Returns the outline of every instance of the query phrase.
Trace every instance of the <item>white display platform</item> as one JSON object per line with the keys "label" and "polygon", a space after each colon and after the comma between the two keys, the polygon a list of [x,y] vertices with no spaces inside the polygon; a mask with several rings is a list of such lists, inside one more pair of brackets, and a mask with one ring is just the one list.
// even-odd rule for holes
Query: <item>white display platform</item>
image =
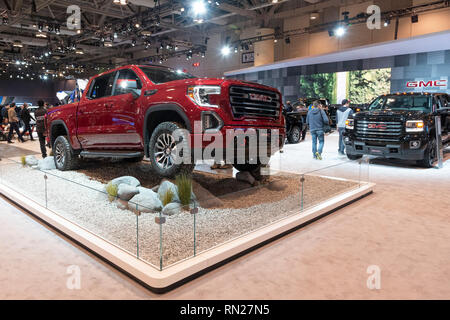
{"label": "white display platform", "polygon": [[361,198],[372,193],[375,185],[374,183],[361,183],[360,187],[331,198],[324,202],[249,233],[238,238],[224,243],[197,255],[165,268],[161,271],[105,240],[49,210],[6,186],[0,183],[0,193],[13,202],[81,245],[154,292],[161,293],[168,291],[182,284],[269,242],[305,225]]}

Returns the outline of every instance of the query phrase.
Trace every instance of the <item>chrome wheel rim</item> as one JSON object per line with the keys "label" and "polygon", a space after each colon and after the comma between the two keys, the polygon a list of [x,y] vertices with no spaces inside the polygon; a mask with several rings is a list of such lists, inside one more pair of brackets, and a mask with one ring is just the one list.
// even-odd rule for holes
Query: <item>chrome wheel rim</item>
{"label": "chrome wheel rim", "polygon": [[58,166],[58,167],[62,167],[64,165],[65,159],[65,155],[64,148],[59,142],[56,146],[54,154],[55,154],[55,159]]}
{"label": "chrome wheel rim", "polygon": [[154,156],[158,167],[164,170],[170,169],[174,164],[174,155],[176,151],[176,144],[175,140],[171,134],[165,133],[159,136],[156,141],[155,150]]}

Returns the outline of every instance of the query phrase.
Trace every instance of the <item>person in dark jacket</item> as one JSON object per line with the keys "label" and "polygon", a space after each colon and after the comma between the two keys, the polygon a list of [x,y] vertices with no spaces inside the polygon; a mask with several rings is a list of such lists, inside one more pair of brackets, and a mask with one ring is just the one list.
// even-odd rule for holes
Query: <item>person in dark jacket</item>
{"label": "person in dark jacket", "polygon": [[293,112],[294,110],[292,105],[290,101],[287,101],[284,107],[286,112]]}
{"label": "person in dark jacket", "polygon": [[[321,105],[319,101],[314,101],[310,110],[307,115],[307,119],[306,121],[310,130],[312,138],[312,150],[314,159],[322,160],[322,152],[323,152],[325,136],[324,127],[327,124],[329,124],[329,120],[324,110],[322,110]],[[319,142],[319,147],[317,150],[317,139]]]}
{"label": "person in dark jacket", "polygon": [[9,108],[8,111],[8,121],[10,125],[10,129],[8,137],[8,143],[13,143],[12,138],[14,131],[17,133],[19,141],[24,142],[25,142],[20,132],[18,122],[19,124],[19,120],[16,113],[15,108],[15,103],[12,103]]}
{"label": "person in dark jacket", "polygon": [[350,101],[346,99],[345,98],[342,102],[342,106],[338,108],[336,115],[336,118],[337,128],[339,132],[339,147],[338,151],[340,155],[345,155],[345,150],[344,137],[343,135],[345,131],[346,121],[353,113],[353,111],[350,107]]}
{"label": "person in dark jacket", "polygon": [[23,133],[21,134],[24,135],[25,135],[25,133],[29,132],[30,140],[33,141],[34,141],[32,130],[31,126],[30,125],[31,120],[35,120],[30,113],[29,109],[28,108],[28,104],[26,103],[24,103],[21,114],[22,120],[24,123],[25,128]]}
{"label": "person in dark jacket", "polygon": [[39,139],[41,152],[43,158],[47,158],[47,152],[45,142],[46,133],[45,122],[45,116],[47,112],[47,110],[44,106],[44,101],[40,100],[38,103],[39,108],[35,111],[36,123],[36,129]]}

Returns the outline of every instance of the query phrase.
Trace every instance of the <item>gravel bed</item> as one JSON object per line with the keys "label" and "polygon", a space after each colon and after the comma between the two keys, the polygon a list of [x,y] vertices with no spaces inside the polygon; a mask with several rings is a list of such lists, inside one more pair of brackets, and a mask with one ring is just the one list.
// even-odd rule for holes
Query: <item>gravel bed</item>
{"label": "gravel bed", "polygon": [[[162,244],[162,262],[164,267],[194,255],[194,216],[185,211],[177,215],[166,217],[166,223],[161,226],[155,223],[155,217],[160,214],[144,213],[138,217],[131,211],[118,209],[116,203],[108,201],[108,197],[104,192],[104,184],[78,172],[63,172],[52,170],[47,176],[47,203],[49,209],[135,255],[139,254],[140,258],[158,267],[160,266],[160,240]],[[241,209],[229,208],[205,209],[200,207],[196,219],[196,253],[200,252],[286,217],[301,209],[301,194],[300,190],[279,201],[264,203]],[[14,164],[0,166],[0,181],[12,187],[40,204],[45,205],[45,184],[42,172]],[[306,175],[303,194],[305,208],[321,202],[347,190],[358,187],[358,183]],[[280,177],[278,179],[293,179]]]}

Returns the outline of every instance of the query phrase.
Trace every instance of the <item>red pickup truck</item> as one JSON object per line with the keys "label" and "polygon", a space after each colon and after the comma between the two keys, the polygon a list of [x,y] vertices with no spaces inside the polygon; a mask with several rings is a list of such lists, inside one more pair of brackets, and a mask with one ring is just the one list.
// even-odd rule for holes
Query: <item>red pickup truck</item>
{"label": "red pickup truck", "polygon": [[[277,139],[277,149],[282,148],[285,140],[285,126],[282,111],[282,96],[276,89],[254,83],[231,80],[204,78],[196,78],[186,73],[161,66],[143,65],[129,65],[105,72],[92,78],[89,82],[79,102],[56,107],[49,110],[47,114],[47,141],[53,149],[56,167],[60,170],[73,170],[80,158],[121,158],[139,162],[145,156],[149,157],[152,167],[159,176],[171,177],[183,170],[193,170],[193,163],[175,163],[172,158],[173,150],[180,141],[175,141],[174,132],[178,129],[185,128],[190,136],[185,138],[191,148],[195,135],[199,133],[194,131],[194,123],[201,123],[201,134],[225,133],[229,130],[266,129],[279,129],[279,135],[270,139]],[[257,163],[249,163],[233,164],[239,170],[255,170],[261,165]],[[225,155],[228,147],[224,142],[223,146]]]}

